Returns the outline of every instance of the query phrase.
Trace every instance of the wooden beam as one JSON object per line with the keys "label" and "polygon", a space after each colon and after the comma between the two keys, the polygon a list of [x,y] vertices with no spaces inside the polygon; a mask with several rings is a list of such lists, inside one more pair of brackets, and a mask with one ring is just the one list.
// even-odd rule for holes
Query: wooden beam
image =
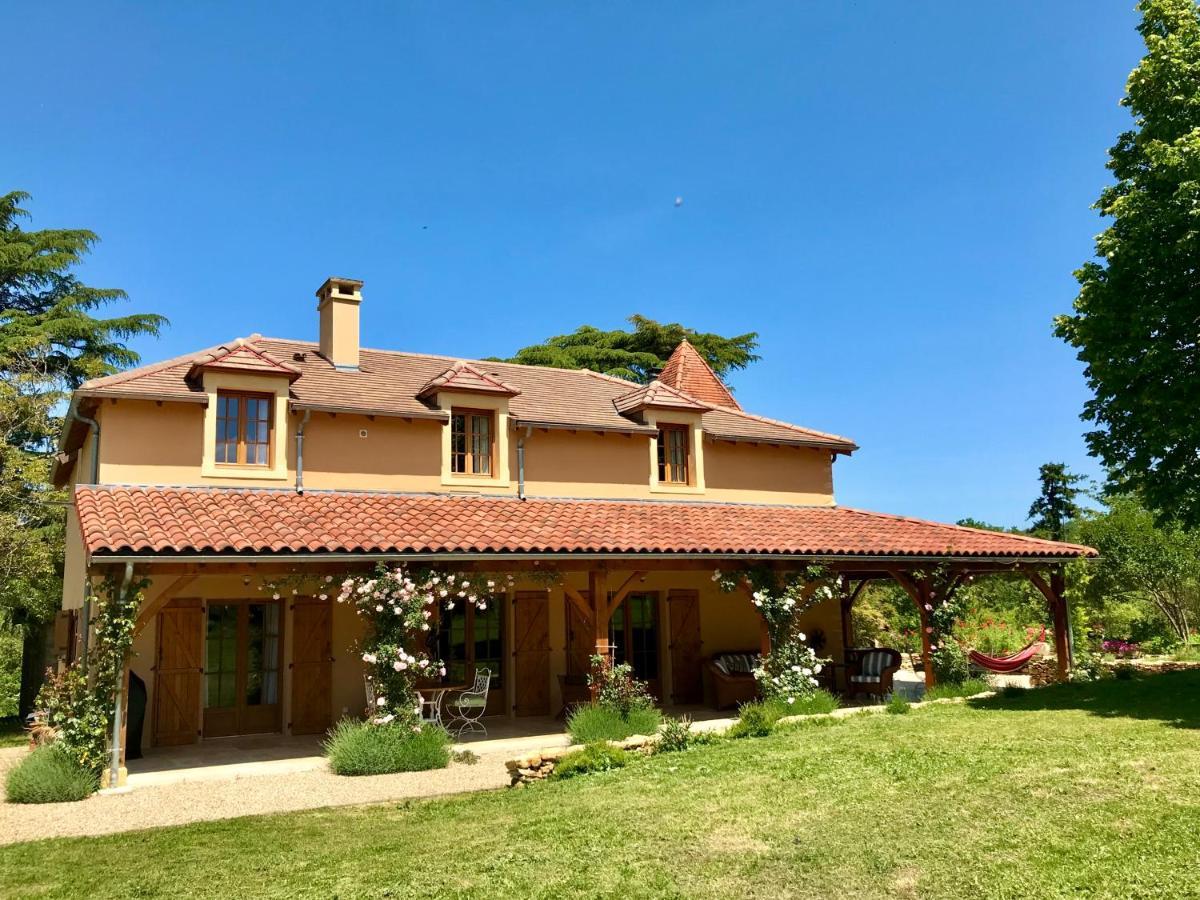
{"label": "wooden beam", "polygon": [[925,607],[931,603],[931,593],[928,579],[917,580],[908,572],[897,568],[888,571],[892,576],[906,591],[917,607],[920,621],[922,652],[926,689],[932,688],[936,683],[936,677],[933,670],[932,657],[932,645],[929,630],[929,611]]}
{"label": "wooden beam", "polygon": [[196,580],[200,576],[194,575],[183,575],[178,577],[164,588],[153,600],[146,604],[139,610],[134,629],[135,637],[145,629],[158,613],[163,608]]}
{"label": "wooden beam", "polygon": [[1035,571],[1029,571],[1025,573],[1030,582],[1041,592],[1046,599],[1053,617],[1053,622],[1057,668],[1056,677],[1061,682],[1068,680],[1071,664],[1069,637],[1069,624],[1065,599],[1065,581],[1060,571],[1051,574],[1049,581],[1040,573]]}
{"label": "wooden beam", "polygon": [[584,624],[590,627],[592,622],[592,612],[587,599],[582,596],[578,591],[564,581],[561,585],[567,600],[574,606],[576,610],[584,620]]}
{"label": "wooden beam", "polygon": [[632,591],[638,582],[645,578],[646,573],[642,571],[635,571],[630,574],[613,595],[609,602],[607,614],[610,620],[615,611]]}

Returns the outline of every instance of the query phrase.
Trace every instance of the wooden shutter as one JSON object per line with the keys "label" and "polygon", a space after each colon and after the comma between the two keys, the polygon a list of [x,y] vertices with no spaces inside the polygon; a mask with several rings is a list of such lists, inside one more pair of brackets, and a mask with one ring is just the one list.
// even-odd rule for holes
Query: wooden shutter
{"label": "wooden shutter", "polygon": [[701,638],[699,593],[694,590],[671,590],[668,595],[668,603],[670,614],[670,651],[672,671],[672,699],[675,704],[701,703],[703,694],[701,672],[703,645]]}
{"label": "wooden shutter", "polygon": [[515,609],[514,625],[515,639],[513,655],[514,663],[515,715],[522,716],[548,715],[550,711],[549,618],[549,599],[546,591],[523,591],[516,594],[514,603]]}
{"label": "wooden shutter", "polygon": [[298,598],[293,606],[293,628],[291,728],[292,734],[311,734],[322,733],[330,726],[332,713],[332,607],[330,601],[316,598]]}
{"label": "wooden shutter", "polygon": [[154,709],[154,745],[167,746],[193,743],[198,740],[200,729],[201,681],[203,672],[204,612],[201,599],[175,599],[158,614]]}

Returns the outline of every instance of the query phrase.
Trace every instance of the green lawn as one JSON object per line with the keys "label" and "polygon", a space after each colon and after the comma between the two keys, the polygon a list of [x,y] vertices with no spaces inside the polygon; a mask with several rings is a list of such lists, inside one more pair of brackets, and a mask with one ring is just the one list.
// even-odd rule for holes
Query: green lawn
{"label": "green lawn", "polygon": [[1043,689],[1020,697],[929,707],[904,716],[864,716],[642,760],[624,770],[510,791],[415,803],[230,821],[87,840],[60,840],[0,849],[0,892],[8,896],[333,897],[473,896],[880,897],[954,898],[1200,896],[1200,672]]}

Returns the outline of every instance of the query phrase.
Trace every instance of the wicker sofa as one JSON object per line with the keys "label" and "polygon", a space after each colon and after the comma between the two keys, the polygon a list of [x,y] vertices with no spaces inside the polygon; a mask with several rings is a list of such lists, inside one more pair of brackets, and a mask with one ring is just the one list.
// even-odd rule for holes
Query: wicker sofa
{"label": "wicker sofa", "polygon": [[724,709],[755,700],[759,697],[758,686],[752,670],[760,664],[760,655],[756,652],[720,652],[712,655],[705,663],[703,669],[704,695],[706,704],[716,709]]}

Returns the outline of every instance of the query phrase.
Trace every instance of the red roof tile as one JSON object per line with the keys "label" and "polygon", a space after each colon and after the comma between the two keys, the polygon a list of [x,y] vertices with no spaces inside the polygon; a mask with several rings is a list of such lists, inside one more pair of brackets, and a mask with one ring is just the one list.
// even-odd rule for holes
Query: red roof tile
{"label": "red roof tile", "polygon": [[201,371],[229,371],[286,376],[292,381],[300,377],[301,373],[299,369],[281,362],[254,346],[254,341],[259,340],[258,336],[252,336],[248,339],[238,339],[226,345],[196,356],[188,375],[194,375]]}
{"label": "red roof tile", "polygon": [[670,502],[506,498],[338,492],[109,486],[76,486],[75,497],[84,543],[90,556],[112,553],[275,552],[456,553],[564,553],[859,556],[880,557],[955,557],[1070,558],[1096,555],[1091,548],[845,508]]}
{"label": "red roof tile", "polygon": [[685,338],[673,352],[659,375],[661,381],[671,387],[712,405],[742,409],[726,385],[722,382],[702,355]]}

